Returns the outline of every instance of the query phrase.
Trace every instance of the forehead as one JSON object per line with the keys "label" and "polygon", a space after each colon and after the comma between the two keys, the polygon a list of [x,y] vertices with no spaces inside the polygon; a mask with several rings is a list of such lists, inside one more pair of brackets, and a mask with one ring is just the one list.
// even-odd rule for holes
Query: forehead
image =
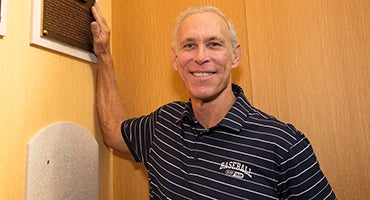
{"label": "forehead", "polygon": [[228,27],[224,19],[218,15],[212,12],[203,12],[205,13],[194,14],[189,16],[185,18],[179,27],[178,33],[177,35],[178,39],[189,37],[194,37],[199,36],[208,37],[227,37],[228,39],[229,34]]}

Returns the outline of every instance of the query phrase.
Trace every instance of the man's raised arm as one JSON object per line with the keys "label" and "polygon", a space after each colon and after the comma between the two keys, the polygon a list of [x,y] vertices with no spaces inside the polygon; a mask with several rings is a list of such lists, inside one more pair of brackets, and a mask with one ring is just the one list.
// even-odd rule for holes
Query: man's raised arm
{"label": "man's raised arm", "polygon": [[98,58],[97,69],[97,87],[96,102],[100,125],[103,133],[103,137],[105,144],[114,149],[123,152],[129,152],[121,134],[121,124],[127,117],[127,115],[122,102],[120,93],[114,71],[112,58],[110,48],[110,30],[101,12],[97,3],[92,7],[92,11],[95,21],[91,23],[91,28],[93,35],[94,52]]}

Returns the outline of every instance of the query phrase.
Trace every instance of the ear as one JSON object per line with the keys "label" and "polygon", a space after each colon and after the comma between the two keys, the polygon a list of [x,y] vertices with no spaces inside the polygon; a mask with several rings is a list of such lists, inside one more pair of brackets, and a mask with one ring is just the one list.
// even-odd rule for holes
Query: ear
{"label": "ear", "polygon": [[177,63],[177,54],[175,49],[173,48],[172,47],[171,54],[171,62],[173,66],[173,68],[177,71],[178,70]]}
{"label": "ear", "polygon": [[237,67],[239,65],[241,57],[242,57],[242,49],[240,44],[237,44],[234,49],[232,55],[232,67],[233,69]]}

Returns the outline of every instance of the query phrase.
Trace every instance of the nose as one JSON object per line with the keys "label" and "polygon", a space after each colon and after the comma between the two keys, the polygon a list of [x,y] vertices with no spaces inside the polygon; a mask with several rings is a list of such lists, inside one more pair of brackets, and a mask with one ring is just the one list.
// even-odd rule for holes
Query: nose
{"label": "nose", "polygon": [[207,48],[203,45],[199,45],[197,49],[196,50],[194,57],[194,61],[199,64],[202,64],[208,61],[208,53]]}

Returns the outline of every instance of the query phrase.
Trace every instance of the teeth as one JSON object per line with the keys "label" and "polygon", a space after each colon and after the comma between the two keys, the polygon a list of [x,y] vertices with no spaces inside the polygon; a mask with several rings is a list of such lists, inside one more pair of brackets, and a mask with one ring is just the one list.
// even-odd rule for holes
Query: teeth
{"label": "teeth", "polygon": [[193,73],[194,76],[199,77],[203,77],[210,76],[214,73],[208,73],[202,72],[204,73]]}

